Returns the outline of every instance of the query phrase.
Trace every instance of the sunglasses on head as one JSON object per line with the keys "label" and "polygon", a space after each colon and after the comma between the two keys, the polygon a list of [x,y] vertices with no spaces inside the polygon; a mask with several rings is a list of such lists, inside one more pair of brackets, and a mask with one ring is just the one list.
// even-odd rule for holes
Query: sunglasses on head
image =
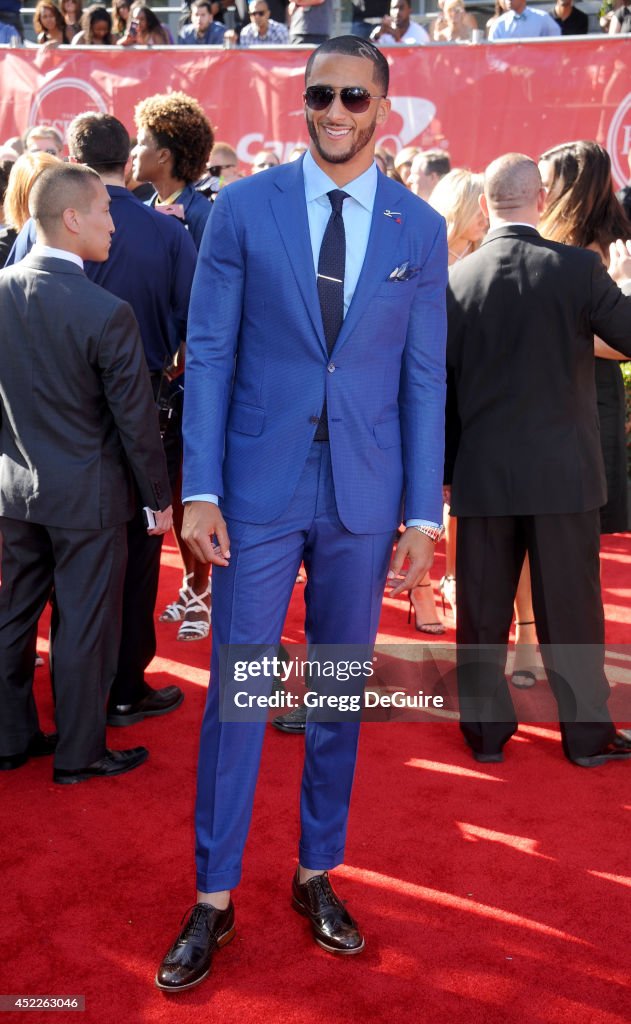
{"label": "sunglasses on head", "polygon": [[331,105],[338,94],[344,107],[351,113],[361,113],[369,109],[371,101],[385,98],[381,95],[372,95],[365,89],[361,87],[344,87],[338,90],[330,86],[310,86],[305,89],[304,99],[309,109],[316,111],[323,111]]}

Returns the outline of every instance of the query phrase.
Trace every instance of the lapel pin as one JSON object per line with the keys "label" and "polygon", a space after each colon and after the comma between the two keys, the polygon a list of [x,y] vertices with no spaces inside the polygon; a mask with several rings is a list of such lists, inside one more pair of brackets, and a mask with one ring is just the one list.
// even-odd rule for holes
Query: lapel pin
{"label": "lapel pin", "polygon": [[400,212],[395,211],[391,211],[387,208],[384,212],[384,215],[390,218],[395,220],[396,223],[401,224],[401,216]]}

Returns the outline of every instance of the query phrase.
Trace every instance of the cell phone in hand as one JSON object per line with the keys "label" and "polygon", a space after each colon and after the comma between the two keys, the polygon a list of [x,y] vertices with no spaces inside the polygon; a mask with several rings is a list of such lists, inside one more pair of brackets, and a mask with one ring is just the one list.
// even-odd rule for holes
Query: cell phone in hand
{"label": "cell phone in hand", "polygon": [[154,529],[156,526],[156,520],[154,511],[150,507],[146,506],[142,509],[144,522],[147,529]]}

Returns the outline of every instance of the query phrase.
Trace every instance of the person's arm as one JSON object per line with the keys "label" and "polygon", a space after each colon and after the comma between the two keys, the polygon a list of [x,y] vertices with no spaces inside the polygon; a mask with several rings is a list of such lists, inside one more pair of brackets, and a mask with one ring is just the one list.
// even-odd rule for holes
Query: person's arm
{"label": "person's arm", "polygon": [[612,350],[616,352],[616,356],[605,356],[605,358],[625,359],[631,357],[631,241],[626,242],[619,240],[610,246],[609,273],[605,268],[599,254],[593,253],[593,261],[590,319],[593,332],[600,339]]}
{"label": "person's arm", "polygon": [[[404,521],[420,521],[442,524],[442,492],[444,461],[445,402],[446,390],[446,322],[447,246],[445,223],[442,219],[419,275],[417,290],[412,304],[402,366],[399,396],[405,500]],[[391,581],[399,577],[404,560],[408,559],[409,567],[405,577],[396,584],[391,592],[394,596],[416,585],[429,569],[433,561],[434,543],[413,527],[409,527],[400,539],[390,570]]]}
{"label": "person's arm", "polygon": [[143,504],[154,510],[168,514],[159,518],[156,532],[165,532],[168,527],[171,497],[166,462],[159,430],[158,417],[137,322],[130,306],[118,301],[99,338],[96,357],[100,370],[106,401],[116,425],[126,457],[138,487]]}
{"label": "person's arm", "polygon": [[[228,412],[242,309],[245,267],[228,189],[217,195],[211,218],[202,239],[192,290],[188,321],[186,382],[183,425],[184,459],[182,494],[185,503],[188,496],[205,495],[223,496],[222,470]],[[229,538],[220,509],[212,502],[195,500],[185,505],[182,536],[198,559],[226,565],[229,558]],[[218,544],[211,544],[213,535]]]}

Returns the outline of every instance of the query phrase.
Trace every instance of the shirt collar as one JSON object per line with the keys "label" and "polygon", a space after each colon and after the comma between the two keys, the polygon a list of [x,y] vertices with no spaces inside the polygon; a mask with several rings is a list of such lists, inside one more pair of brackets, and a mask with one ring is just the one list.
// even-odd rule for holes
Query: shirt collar
{"label": "shirt collar", "polygon": [[64,250],[52,247],[39,242],[36,242],[33,246],[31,252],[36,256],[41,257],[61,259],[66,260],[75,264],[82,269],[84,265],[81,257],[74,253]]}
{"label": "shirt collar", "polygon": [[[306,151],[303,161],[303,171],[305,187],[305,194],[307,203],[326,196],[329,191],[339,188],[318,165],[313,158],[310,151]],[[369,168],[358,177],[344,186],[343,190],[371,214],[373,210],[378,179],[377,165],[373,162]]]}
{"label": "shirt collar", "polygon": [[517,21],[527,19],[530,12],[528,7],[526,6],[519,14],[514,11],[509,12],[512,16],[512,20]]}

